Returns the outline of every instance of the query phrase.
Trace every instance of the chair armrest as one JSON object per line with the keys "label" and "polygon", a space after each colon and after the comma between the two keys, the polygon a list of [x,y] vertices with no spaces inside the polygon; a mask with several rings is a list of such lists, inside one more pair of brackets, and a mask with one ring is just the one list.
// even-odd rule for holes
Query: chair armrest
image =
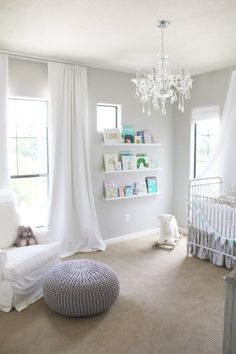
{"label": "chair armrest", "polygon": [[7,254],[4,250],[0,249],[0,282],[2,279],[2,271],[5,266],[7,263]]}
{"label": "chair armrest", "polygon": [[40,228],[33,228],[34,236],[36,237],[38,244],[46,244],[51,242],[51,237],[49,229],[45,228],[47,227],[42,227]]}
{"label": "chair armrest", "polygon": [[3,268],[7,263],[7,255],[5,251],[1,249],[0,250],[0,268]]}

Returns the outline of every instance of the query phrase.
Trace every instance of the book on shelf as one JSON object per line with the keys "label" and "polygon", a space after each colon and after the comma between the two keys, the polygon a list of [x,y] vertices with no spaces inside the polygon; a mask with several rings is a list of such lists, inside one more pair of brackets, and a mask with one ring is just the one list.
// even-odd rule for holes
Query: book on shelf
{"label": "book on shelf", "polygon": [[138,136],[140,136],[141,140],[141,143],[147,144],[151,144],[153,142],[153,138],[150,131],[149,130],[145,130],[143,131],[139,131],[135,134]]}
{"label": "book on shelf", "polygon": [[144,131],[137,131],[136,135],[139,136],[140,136],[141,139],[141,143],[144,143]]}
{"label": "book on shelf", "polygon": [[125,156],[132,156],[133,154],[133,152],[131,151],[120,151],[119,153],[120,157]]}
{"label": "book on shelf", "polygon": [[153,169],[157,169],[158,167],[158,161],[156,160],[151,160],[150,163],[150,167]]}
{"label": "book on shelf", "polygon": [[127,185],[124,187],[125,195],[126,197],[131,196],[133,196],[134,192],[133,194],[134,187],[133,189],[133,185]]}
{"label": "book on shelf", "polygon": [[142,137],[141,136],[135,135],[134,140],[135,144],[142,144]]}
{"label": "book on shelf", "polygon": [[132,155],[133,156],[123,156],[121,157],[122,161],[122,166],[123,170],[135,170],[137,167],[137,160],[136,156]]}
{"label": "book on shelf", "polygon": [[103,137],[104,139],[104,144],[115,144],[120,143],[122,142],[121,135],[119,129],[104,129]]}
{"label": "book on shelf", "polygon": [[137,169],[143,169],[150,168],[150,157],[146,154],[137,154]]}
{"label": "book on shelf", "polygon": [[118,190],[116,182],[113,180],[107,180],[105,181],[104,182],[104,191],[105,199],[109,199],[118,197]]}
{"label": "book on shelf", "polygon": [[104,154],[104,165],[105,171],[113,171],[117,169],[118,165],[118,154]]}
{"label": "book on shelf", "polygon": [[125,191],[124,186],[120,186],[122,187],[119,187],[118,191],[119,197],[124,197],[125,195]]}
{"label": "book on shelf", "polygon": [[146,177],[146,181],[147,189],[148,193],[157,193],[157,184],[156,177],[154,176],[152,177]]}
{"label": "book on shelf", "polygon": [[138,181],[140,182],[135,182],[134,185],[134,190],[136,195],[143,195],[147,194],[147,186],[145,181]]}
{"label": "book on shelf", "polygon": [[144,143],[149,144],[153,143],[152,142],[152,136],[150,132],[151,131],[145,130],[144,133]]}
{"label": "book on shelf", "polygon": [[134,143],[134,136],[130,135],[125,135],[124,138],[124,142],[127,144]]}
{"label": "book on shelf", "polygon": [[134,138],[135,134],[135,130],[133,126],[131,125],[123,125],[122,127],[122,131],[121,129],[122,133],[121,134],[124,140],[125,140],[125,136],[131,136],[133,137],[132,141]]}
{"label": "book on shelf", "polygon": [[115,169],[118,171],[122,170],[122,165],[121,161],[118,161],[116,165]]}

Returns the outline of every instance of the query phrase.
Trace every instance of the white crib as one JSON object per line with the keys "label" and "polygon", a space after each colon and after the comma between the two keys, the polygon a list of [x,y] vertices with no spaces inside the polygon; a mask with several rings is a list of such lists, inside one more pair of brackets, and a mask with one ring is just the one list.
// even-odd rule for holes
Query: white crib
{"label": "white crib", "polygon": [[234,262],[234,257],[236,260],[236,197],[230,193],[226,195],[222,195],[222,179],[219,177],[213,177],[211,178],[204,178],[191,180],[189,184],[188,222],[187,252],[202,259],[209,260],[214,264],[232,269]]}

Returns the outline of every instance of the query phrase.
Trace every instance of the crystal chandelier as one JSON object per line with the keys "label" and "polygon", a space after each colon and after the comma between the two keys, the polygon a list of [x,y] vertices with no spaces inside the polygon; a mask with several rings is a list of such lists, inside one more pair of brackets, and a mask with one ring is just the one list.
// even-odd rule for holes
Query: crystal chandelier
{"label": "crystal chandelier", "polygon": [[145,112],[145,105],[147,102],[148,108],[148,114],[151,115],[151,102],[155,111],[159,110],[161,105],[161,111],[164,116],[166,113],[166,100],[169,99],[171,104],[178,100],[178,110],[184,113],[184,101],[190,98],[190,90],[192,87],[192,79],[189,73],[185,72],[183,69],[181,73],[173,74],[168,71],[169,63],[168,55],[166,55],[164,51],[163,36],[164,29],[167,28],[170,22],[165,20],[161,20],[156,24],[161,30],[161,54],[157,56],[157,60],[153,68],[151,73],[141,76],[138,70],[136,78],[132,79],[132,81],[136,86],[136,92],[135,97],[140,100],[143,106],[143,112]]}

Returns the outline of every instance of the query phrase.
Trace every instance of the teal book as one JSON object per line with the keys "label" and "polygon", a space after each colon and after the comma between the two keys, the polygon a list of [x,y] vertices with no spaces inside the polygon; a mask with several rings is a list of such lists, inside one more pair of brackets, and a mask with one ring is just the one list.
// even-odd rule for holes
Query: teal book
{"label": "teal book", "polygon": [[146,177],[146,181],[147,189],[148,193],[157,193],[157,184],[156,177]]}

